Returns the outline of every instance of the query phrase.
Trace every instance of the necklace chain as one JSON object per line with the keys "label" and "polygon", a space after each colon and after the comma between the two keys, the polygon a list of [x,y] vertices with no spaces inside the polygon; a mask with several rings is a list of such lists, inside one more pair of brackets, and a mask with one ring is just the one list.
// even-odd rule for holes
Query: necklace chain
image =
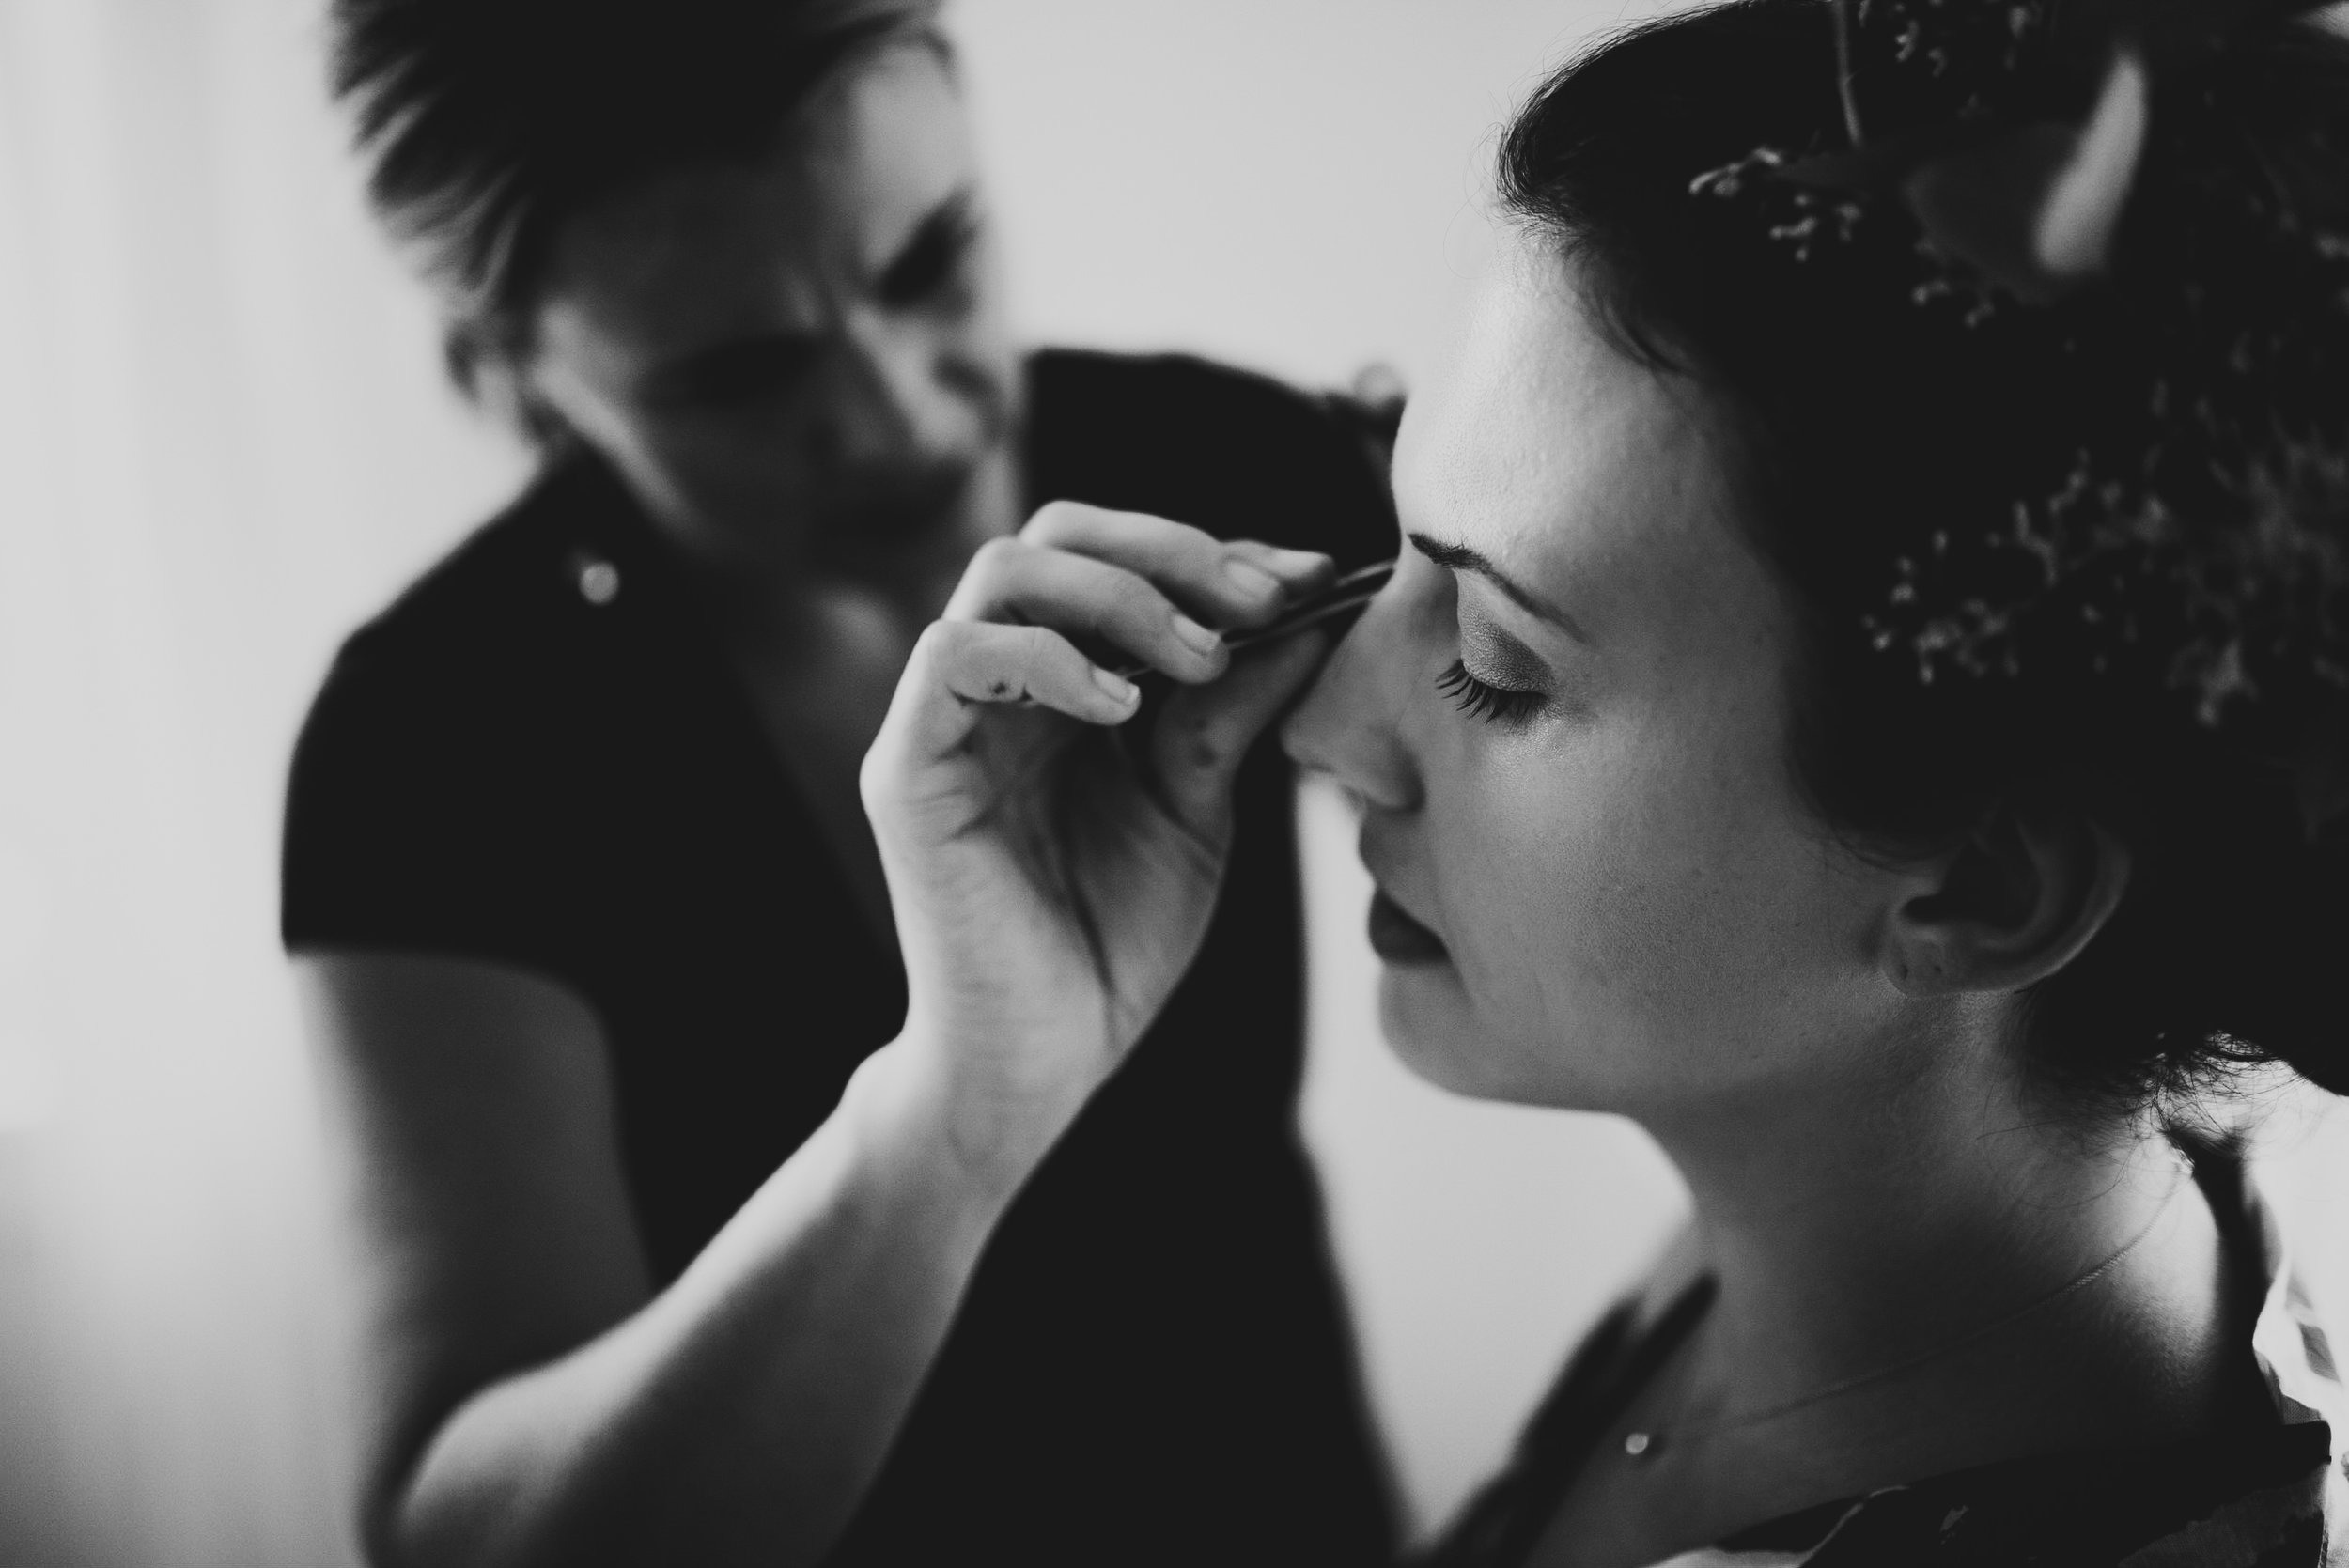
{"label": "necklace chain", "polygon": [[1791,1400],[1740,1416],[1678,1429],[1665,1422],[1627,1431],[1622,1442],[1623,1452],[1635,1459],[1648,1458],[1662,1449],[1666,1438],[1675,1434],[1684,1442],[1712,1437],[1772,1421],[1951,1356],[2082,1290],[2119,1265],[2152,1235],[2186,1180],[2183,1176],[2171,1188],[2143,1227],[2112,1253],[2063,1284],[2005,1314],[1927,1351],[1831,1383]]}

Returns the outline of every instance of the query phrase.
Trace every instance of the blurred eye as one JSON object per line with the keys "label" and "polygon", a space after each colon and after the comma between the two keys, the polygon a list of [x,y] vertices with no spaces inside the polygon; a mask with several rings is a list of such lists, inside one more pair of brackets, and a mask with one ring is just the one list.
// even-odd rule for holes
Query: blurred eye
{"label": "blurred eye", "polygon": [[902,307],[928,302],[960,281],[981,228],[968,195],[958,195],[930,213],[878,280],[877,291],[883,303]]}

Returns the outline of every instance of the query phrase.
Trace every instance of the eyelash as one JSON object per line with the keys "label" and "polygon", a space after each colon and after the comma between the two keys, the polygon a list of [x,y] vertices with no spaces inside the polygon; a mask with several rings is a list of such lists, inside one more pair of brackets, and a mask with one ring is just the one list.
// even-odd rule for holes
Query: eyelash
{"label": "eyelash", "polygon": [[1524,722],[1540,710],[1545,699],[1539,691],[1497,688],[1469,674],[1463,662],[1455,660],[1437,681],[1438,690],[1447,695],[1461,711],[1484,721],[1506,726]]}

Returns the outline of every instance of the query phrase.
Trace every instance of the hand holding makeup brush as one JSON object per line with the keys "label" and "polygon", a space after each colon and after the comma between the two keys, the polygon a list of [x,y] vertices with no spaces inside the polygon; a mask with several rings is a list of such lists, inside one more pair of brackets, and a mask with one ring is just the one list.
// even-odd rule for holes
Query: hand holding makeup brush
{"label": "hand holding makeup brush", "polygon": [[[910,984],[909,1022],[892,1051],[979,1179],[1022,1180],[1151,1022],[1190,963],[1207,927],[1231,840],[1233,782],[1248,748],[1309,678],[1328,643],[1312,629],[1237,656],[1220,635],[1265,629],[1334,576],[1328,557],[1230,541],[1156,518],[1062,503],[1044,507],[1019,536],[982,549],[946,611],[919,641],[861,779],[884,864]],[[1146,731],[1123,744],[1113,731],[1142,710],[1130,660],[1177,685]]]}

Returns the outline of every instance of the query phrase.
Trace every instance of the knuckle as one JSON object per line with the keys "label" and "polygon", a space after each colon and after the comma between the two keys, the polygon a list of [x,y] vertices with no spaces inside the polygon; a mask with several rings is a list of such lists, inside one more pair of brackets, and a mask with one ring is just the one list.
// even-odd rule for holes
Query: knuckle
{"label": "knuckle", "polygon": [[1164,596],[1142,578],[1129,574],[1122,574],[1112,587],[1108,601],[1109,608],[1118,618],[1131,621],[1150,631],[1172,629],[1168,620],[1169,605]]}
{"label": "knuckle", "polygon": [[939,622],[926,629],[917,641],[913,663],[930,683],[954,691],[965,690],[991,663],[987,634],[992,628],[986,622]]}
{"label": "knuckle", "polygon": [[1048,688],[1056,690],[1085,678],[1089,660],[1066,636],[1050,629],[1033,629],[1027,654],[1021,664],[1031,690],[1039,692]]}
{"label": "knuckle", "polygon": [[1160,523],[1170,546],[1205,561],[1220,559],[1224,547],[1222,542],[1214,535],[1191,523],[1168,519]]}
{"label": "knuckle", "polygon": [[893,760],[892,748],[877,743],[860,762],[857,779],[859,800],[869,814],[877,815],[887,804]]}
{"label": "knuckle", "polygon": [[1094,509],[1084,504],[1066,499],[1050,501],[1039,507],[1019,534],[1019,538],[1033,544],[1052,544],[1081,536],[1089,530]]}
{"label": "knuckle", "polygon": [[1070,647],[1058,633],[1044,626],[1020,628],[1019,634],[1019,649],[1022,664],[1030,668],[1048,667],[1059,661],[1062,651]]}
{"label": "knuckle", "polygon": [[894,725],[886,725],[859,764],[856,777],[857,796],[869,819],[877,826],[892,818],[900,800],[908,768],[906,737]]}
{"label": "knuckle", "polygon": [[916,638],[909,661],[910,668],[935,667],[950,660],[964,642],[967,623],[941,620],[926,625]]}
{"label": "knuckle", "polygon": [[988,582],[1000,582],[1009,575],[1026,548],[1018,538],[999,536],[985,541],[973,554],[967,575],[973,579]]}

